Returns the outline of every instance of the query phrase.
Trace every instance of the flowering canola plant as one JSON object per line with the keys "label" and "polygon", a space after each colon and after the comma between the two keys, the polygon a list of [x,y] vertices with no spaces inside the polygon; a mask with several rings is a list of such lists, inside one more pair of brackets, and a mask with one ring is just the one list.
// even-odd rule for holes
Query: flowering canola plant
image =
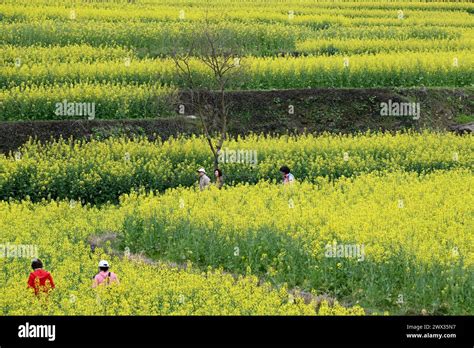
{"label": "flowering canola plant", "polygon": [[[241,58],[240,79],[231,78],[229,87],[233,89],[276,89],[330,87],[385,87],[389,86],[472,87],[473,75],[473,33],[472,16],[474,5],[469,1],[443,2],[435,1],[425,2],[414,0],[398,2],[370,1],[271,1],[248,2],[225,0],[213,1],[211,9],[205,0],[131,2],[127,1],[89,2],[30,0],[4,0],[0,5],[0,116],[2,120],[57,119],[52,106],[64,96],[79,101],[90,101],[92,94],[101,111],[97,118],[136,118],[167,115],[174,109],[170,99],[154,113],[150,110],[151,86],[156,86],[157,96],[170,95],[183,84],[170,57],[176,49],[188,49],[205,21]],[[202,86],[212,86],[211,71],[194,59],[191,64],[194,81]],[[107,92],[112,85],[113,100]]]}
{"label": "flowering canola plant", "polygon": [[[0,246],[8,246],[8,256],[1,249],[0,267],[3,276],[0,285],[0,314],[5,315],[317,315],[362,315],[365,311],[358,305],[348,308],[337,304],[330,306],[326,303],[305,303],[302,298],[290,296],[285,286],[277,288],[261,282],[254,276],[235,276],[223,273],[220,269],[199,271],[188,264],[186,269],[179,269],[163,263],[152,264],[122,255],[108,254],[99,247],[93,253],[86,241],[88,237],[119,228],[122,214],[114,207],[103,209],[84,207],[63,201],[35,204],[25,201],[21,203],[0,202]],[[45,266],[53,275],[57,287],[47,296],[37,297],[25,287],[30,270],[30,259],[17,254],[13,255],[11,248],[18,244],[25,245],[32,244],[37,246],[39,257],[45,262]],[[109,258],[113,270],[120,277],[120,284],[106,288],[91,289],[92,277],[96,273],[97,259]]]}
{"label": "flowering canola plant", "polygon": [[[472,207],[474,203],[472,194],[473,180],[472,171],[458,169],[419,176],[415,173],[398,172],[382,174],[370,173],[354,178],[342,178],[334,182],[322,182],[316,185],[305,183],[282,186],[266,183],[254,185],[240,185],[223,190],[212,189],[203,193],[181,188],[167,191],[164,195],[143,197],[135,194],[122,197],[122,205],[127,211],[121,231],[121,245],[157,258],[178,261],[190,260],[203,266],[223,267],[230,272],[258,274],[276,284],[284,282],[310,291],[327,292],[352,302],[360,302],[364,308],[376,308],[401,313],[425,310],[431,313],[472,313],[472,286],[474,261]],[[404,299],[404,303],[397,303],[400,294]]]}
{"label": "flowering canola plant", "polygon": [[[189,188],[170,189],[163,194],[132,193],[121,197],[119,205],[90,206],[70,201],[0,202],[0,245],[37,245],[39,254],[54,277],[57,287],[45,300],[25,295],[30,259],[11,256],[0,258],[3,277],[0,300],[3,314],[167,314],[279,314],[316,314],[415,313],[472,314],[473,235],[472,216],[473,195],[465,190],[473,186],[472,171],[463,168],[421,175],[404,172],[363,174],[356,178],[342,178],[317,184],[301,183],[285,186],[262,182],[256,185],[243,184],[219,190],[215,188],[202,192]],[[96,292],[91,289],[91,279],[96,270],[97,260],[108,258],[122,281],[117,288]],[[87,240],[112,234],[115,238],[92,251]],[[294,303],[289,288],[313,294],[313,303],[306,303],[296,295]],[[338,301],[333,307],[315,303],[318,294],[328,294]],[[337,246],[357,246],[356,254],[333,252]],[[142,257],[128,257],[128,253]]]}
{"label": "flowering canola plant", "polygon": [[[43,144],[29,142],[17,151],[6,156],[0,154],[0,199],[22,199],[28,197],[34,202],[46,198],[72,199],[92,203],[117,202],[120,195],[141,188],[150,191],[182,186],[192,186],[197,181],[195,170],[202,166],[210,170],[213,164],[205,137],[192,136],[153,141],[143,139],[111,138],[104,141],[94,140],[89,142],[60,140]],[[441,169],[472,168],[474,161],[473,136],[460,136],[433,132],[395,134],[371,133],[352,135],[305,135],[294,137],[285,135],[276,137],[257,135],[229,139],[224,145],[223,151],[256,151],[256,163],[231,161],[225,158],[220,165],[225,175],[227,184],[240,183],[255,183],[261,180],[280,180],[279,166],[287,164],[298,179],[316,183],[327,178],[332,180],[342,177],[353,177],[364,173],[400,170],[415,172],[421,174]]]}

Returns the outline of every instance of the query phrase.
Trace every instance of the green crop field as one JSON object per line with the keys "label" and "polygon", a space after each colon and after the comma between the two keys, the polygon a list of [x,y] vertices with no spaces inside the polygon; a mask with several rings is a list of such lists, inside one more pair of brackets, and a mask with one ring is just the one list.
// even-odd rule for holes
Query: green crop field
{"label": "green crop field", "polygon": [[[424,132],[389,135],[376,133],[353,136],[323,136],[275,137],[256,136],[228,141],[221,167],[226,174],[226,189],[201,192],[194,188],[196,167],[211,167],[206,140],[201,137],[171,139],[164,142],[150,142],[145,139],[114,138],[104,141],[59,141],[46,144],[28,143],[17,152],[0,157],[1,242],[37,245],[52,270],[64,285],[55,295],[47,313],[59,314],[401,314],[426,312],[432,314],[472,314],[473,223],[472,216],[472,172],[474,157],[474,137]],[[107,305],[96,307],[84,282],[88,267],[77,269],[73,260],[82,260],[92,269],[87,240],[112,234],[112,245],[101,245],[100,257],[112,258],[128,284],[107,297]],[[0,259],[4,274],[12,275],[3,285],[3,314],[39,313],[41,309],[34,301],[9,302],[24,292],[18,270],[26,271],[28,266],[20,259]],[[314,296],[329,294],[341,302],[343,307],[321,307],[298,300],[293,307],[288,305],[288,289],[299,289]],[[156,282],[178,282],[173,291],[163,292],[144,287],[132,293],[128,288],[142,272],[158,272]],[[363,245],[362,259],[326,256],[328,245]],[[300,182],[285,188],[278,184],[278,163],[288,163]],[[122,258],[125,250],[133,255],[142,255],[165,264],[133,266],[135,259]],[[173,274],[166,262],[193,264],[192,269]],[[235,161],[236,150],[256,153],[252,161]],[[216,272],[221,270],[245,277],[237,284]],[[267,285],[253,288],[251,277],[257,277]],[[210,303],[204,298],[218,296],[218,303]],[[181,295],[194,305],[179,304]],[[67,303],[72,293],[80,303]],[[204,277],[198,272],[209,269],[213,271]],[[267,299],[256,307],[262,296]],[[209,289],[216,281],[221,285]],[[71,268],[78,278],[70,276]]]}
{"label": "green crop field", "polygon": [[[0,4],[0,120],[51,119],[69,118],[55,112],[55,104],[65,100],[95,103],[97,118],[136,118],[172,116],[175,112],[169,96],[184,86],[169,55],[175,51],[188,47],[204,22],[213,30],[226,39],[227,44],[239,49],[241,78],[230,81],[230,88],[255,90],[326,87],[456,87],[473,86],[474,6],[471,2],[428,2],[410,1],[392,2],[364,1],[338,2],[316,1],[213,1],[210,8],[207,1],[133,1],[95,2],[53,1],[6,1]],[[204,86],[212,86],[209,70],[200,61],[193,61],[193,73],[196,82]]]}

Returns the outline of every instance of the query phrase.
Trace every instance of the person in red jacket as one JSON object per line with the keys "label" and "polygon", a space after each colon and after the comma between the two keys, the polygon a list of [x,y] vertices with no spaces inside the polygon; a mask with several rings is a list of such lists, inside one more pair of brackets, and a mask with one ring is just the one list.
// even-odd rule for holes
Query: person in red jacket
{"label": "person in red jacket", "polygon": [[28,287],[34,289],[36,295],[38,295],[40,291],[46,293],[55,288],[55,285],[51,274],[43,269],[43,262],[39,259],[33,259],[32,264],[33,272],[30,273],[28,281]]}

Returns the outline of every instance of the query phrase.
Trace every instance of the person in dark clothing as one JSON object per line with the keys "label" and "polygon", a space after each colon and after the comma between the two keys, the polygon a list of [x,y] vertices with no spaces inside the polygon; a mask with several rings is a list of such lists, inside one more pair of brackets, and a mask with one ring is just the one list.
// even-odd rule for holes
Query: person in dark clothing
{"label": "person in dark clothing", "polygon": [[217,168],[218,169],[215,169],[214,173],[216,180],[216,186],[220,189],[221,189],[224,183],[223,175],[221,170]]}
{"label": "person in dark clothing", "polygon": [[293,173],[292,175],[288,166],[282,166],[280,169],[280,171],[282,175],[283,180],[283,184],[293,183],[295,179],[293,175]]}

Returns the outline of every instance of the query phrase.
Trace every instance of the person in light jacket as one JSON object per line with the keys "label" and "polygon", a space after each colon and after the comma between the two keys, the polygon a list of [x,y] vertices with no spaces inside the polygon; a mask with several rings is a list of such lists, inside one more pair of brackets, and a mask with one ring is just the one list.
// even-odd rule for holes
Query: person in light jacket
{"label": "person in light jacket", "polygon": [[109,271],[110,265],[109,267],[109,263],[105,260],[101,260],[99,263],[99,272],[94,278],[92,287],[94,288],[100,285],[109,285],[113,283],[119,284],[118,276],[114,273]]}
{"label": "person in light jacket", "polygon": [[197,172],[198,172],[199,178],[199,187],[201,191],[209,187],[210,183],[210,179],[206,174],[206,172],[204,168],[199,168]]}

